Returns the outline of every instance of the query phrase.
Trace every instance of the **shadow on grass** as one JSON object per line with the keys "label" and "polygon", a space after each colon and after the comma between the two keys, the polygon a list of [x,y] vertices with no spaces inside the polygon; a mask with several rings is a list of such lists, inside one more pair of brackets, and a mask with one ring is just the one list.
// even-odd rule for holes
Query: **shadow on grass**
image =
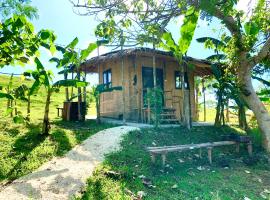
{"label": "shadow on grass", "polygon": [[72,149],[72,146],[68,137],[65,131],[59,128],[55,129],[57,130],[52,131],[52,133],[50,135],[51,139],[57,143],[56,155],[59,156],[63,156],[68,150]]}
{"label": "shadow on grass", "polygon": [[20,133],[19,129],[17,128],[12,128],[5,131],[10,135],[10,136],[15,137]]}
{"label": "shadow on grass", "polygon": [[66,129],[74,132],[75,138],[76,138],[76,142],[79,143],[83,141],[89,137],[90,136],[98,132],[99,131],[116,126],[111,124],[106,123],[98,124],[97,125],[96,120],[88,120],[80,122],[76,122],[59,120],[52,123],[55,125],[59,128]]}
{"label": "shadow on grass", "polygon": [[38,125],[34,125],[30,124],[28,128],[28,132],[22,136],[20,137],[14,142],[13,147],[14,152],[13,156],[15,156],[19,157],[19,158],[16,163],[6,176],[7,176],[9,180],[13,180],[17,178],[21,171],[21,167],[27,160],[27,156],[37,147],[46,139],[46,136],[40,134],[40,128]]}

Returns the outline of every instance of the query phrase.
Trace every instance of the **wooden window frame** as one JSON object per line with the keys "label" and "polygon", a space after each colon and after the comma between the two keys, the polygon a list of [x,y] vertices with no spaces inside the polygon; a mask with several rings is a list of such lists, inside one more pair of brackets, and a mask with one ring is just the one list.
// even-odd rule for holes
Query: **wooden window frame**
{"label": "wooden window frame", "polygon": [[[175,80],[175,89],[182,89],[183,85],[182,80],[182,73],[179,71],[175,71],[174,78],[175,76],[174,82]],[[186,71],[184,74],[184,89],[189,89],[188,74]],[[177,87],[177,77],[179,77],[180,85],[181,86]]]}
{"label": "wooden window frame", "polygon": [[[111,88],[112,86],[112,70],[110,69],[103,71],[103,84],[106,85],[107,88]],[[109,73],[110,75],[110,81],[108,81],[109,77]],[[105,80],[104,78],[105,76]]]}
{"label": "wooden window frame", "polygon": [[[175,71],[174,76],[175,80],[174,78],[175,85],[175,89],[182,89],[182,77],[180,76],[182,76],[180,71]],[[179,82],[180,86],[178,88],[177,85],[177,77],[179,77]]]}

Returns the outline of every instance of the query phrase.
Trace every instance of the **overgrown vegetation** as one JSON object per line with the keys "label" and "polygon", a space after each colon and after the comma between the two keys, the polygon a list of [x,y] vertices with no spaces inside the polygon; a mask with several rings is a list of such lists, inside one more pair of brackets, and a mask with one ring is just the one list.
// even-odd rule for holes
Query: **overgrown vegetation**
{"label": "overgrown vegetation", "polygon": [[[219,148],[215,148],[213,152],[213,164],[211,167],[208,163],[206,150],[203,151],[203,159],[198,159],[198,150],[188,152],[174,153],[168,154],[167,164],[163,169],[160,157],[154,166],[151,162],[149,153],[144,149],[149,146],[158,146],[218,141],[222,139],[222,134],[236,133],[243,134],[234,129],[227,127],[222,128],[208,127],[193,127],[191,131],[183,128],[179,134],[179,129],[175,128],[154,130],[155,129],[146,129],[141,132],[133,132],[128,134],[122,143],[123,150],[107,156],[105,161],[95,172],[93,177],[89,178],[87,188],[81,199],[133,199],[141,195],[145,194],[144,199],[151,199],[155,200],[162,199],[242,199],[269,199],[270,184],[269,161],[267,155],[263,153],[258,143],[255,142],[255,150],[253,158],[249,158],[246,149],[242,145],[239,156],[235,151],[234,146]],[[258,133],[251,134],[256,138]],[[260,138],[254,141],[260,142]]]}

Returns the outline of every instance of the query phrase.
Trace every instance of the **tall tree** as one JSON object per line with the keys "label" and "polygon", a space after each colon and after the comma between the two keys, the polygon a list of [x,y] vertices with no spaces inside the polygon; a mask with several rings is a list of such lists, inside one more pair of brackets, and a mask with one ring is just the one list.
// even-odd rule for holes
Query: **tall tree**
{"label": "tall tree", "polygon": [[92,14],[97,14],[97,12],[105,12],[106,19],[115,19],[118,15],[118,21],[122,19],[126,19],[135,15],[139,20],[148,22],[155,21],[161,24],[172,20],[181,15],[191,6],[202,10],[201,17],[212,22],[211,18],[216,17],[225,27],[222,39],[229,35],[231,38],[228,42],[228,47],[226,53],[230,62],[230,69],[236,72],[238,80],[238,85],[240,89],[240,95],[254,113],[263,136],[263,144],[266,150],[270,152],[270,116],[267,110],[258,97],[252,85],[251,76],[252,69],[257,65],[263,62],[269,62],[270,54],[270,5],[269,1],[263,0],[258,0],[256,7],[252,11],[249,18],[245,16],[243,11],[236,10],[235,6],[239,0],[231,0],[227,1],[219,0],[206,0],[180,1],[172,1],[168,0],[160,1],[136,0],[131,1],[117,1],[119,0],[101,1],[96,0],[92,1],[79,1],[73,2],[75,7],[80,8],[84,8],[87,13]]}

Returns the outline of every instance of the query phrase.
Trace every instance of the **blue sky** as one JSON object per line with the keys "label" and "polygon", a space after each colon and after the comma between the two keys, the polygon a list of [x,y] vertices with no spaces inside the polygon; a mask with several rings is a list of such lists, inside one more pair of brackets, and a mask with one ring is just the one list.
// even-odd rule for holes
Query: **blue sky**
{"label": "blue sky", "polygon": [[[88,16],[80,16],[74,13],[71,3],[67,0],[33,0],[32,5],[38,8],[39,19],[33,20],[36,31],[38,31],[41,29],[49,29],[54,31],[57,36],[56,44],[66,45],[76,37],[79,37],[79,42],[78,47],[83,48],[87,47],[88,43],[96,41],[96,39],[94,35],[94,31],[97,24],[94,17]],[[199,44],[195,41],[193,41],[191,47],[188,52],[188,55],[197,58],[204,58],[211,54],[211,52],[205,49],[202,44]],[[207,27],[205,22],[202,22],[200,26],[195,33],[195,38],[205,36],[205,34],[210,35],[216,36],[217,34],[213,33],[211,30],[215,25],[210,26],[212,27]],[[57,74],[57,70],[55,69],[54,64],[48,62],[51,56],[46,50],[41,50],[41,59],[43,63],[46,67],[51,69]],[[0,71],[9,72],[20,73],[34,66],[28,65],[23,68],[7,66]],[[175,38],[179,38],[179,32],[180,24],[178,19],[178,22],[172,22],[169,27],[173,34]],[[96,78],[91,77],[89,80],[92,84],[96,83]],[[100,51],[104,53],[111,50],[108,48],[102,48]],[[59,79],[60,76],[56,75],[56,79]]]}
{"label": "blue sky", "polygon": [[[70,42],[76,37],[79,37],[79,42],[78,47],[83,48],[87,47],[90,42],[96,41],[96,37],[94,35],[94,31],[97,24],[94,17],[88,16],[80,16],[74,13],[71,3],[67,0],[33,0],[32,5],[38,8],[39,18],[33,21],[37,32],[41,29],[50,29],[54,31],[57,36],[56,44],[66,45]],[[197,28],[195,32],[194,39],[189,50],[188,51],[188,55],[197,58],[205,58],[213,53],[212,51],[205,49],[203,44],[197,43],[195,39],[200,37],[209,36],[214,37],[218,37],[220,33],[221,26],[216,19],[208,26],[206,21],[200,20]],[[46,67],[52,70],[56,75],[55,79],[62,78],[57,75],[57,70],[54,64],[48,62],[52,55],[46,50],[41,50],[41,60]],[[174,38],[177,40],[179,37],[179,31],[181,24],[181,20],[176,20],[170,24],[168,28],[173,34]],[[34,68],[31,64],[24,67],[25,68],[8,66],[1,69],[2,72],[19,73],[24,71],[29,68]],[[88,80],[90,83],[92,85],[97,83],[97,76],[88,76]],[[100,49],[101,53],[104,53],[111,50],[108,48],[104,48],[104,47]],[[244,0],[241,2],[245,2]]]}

